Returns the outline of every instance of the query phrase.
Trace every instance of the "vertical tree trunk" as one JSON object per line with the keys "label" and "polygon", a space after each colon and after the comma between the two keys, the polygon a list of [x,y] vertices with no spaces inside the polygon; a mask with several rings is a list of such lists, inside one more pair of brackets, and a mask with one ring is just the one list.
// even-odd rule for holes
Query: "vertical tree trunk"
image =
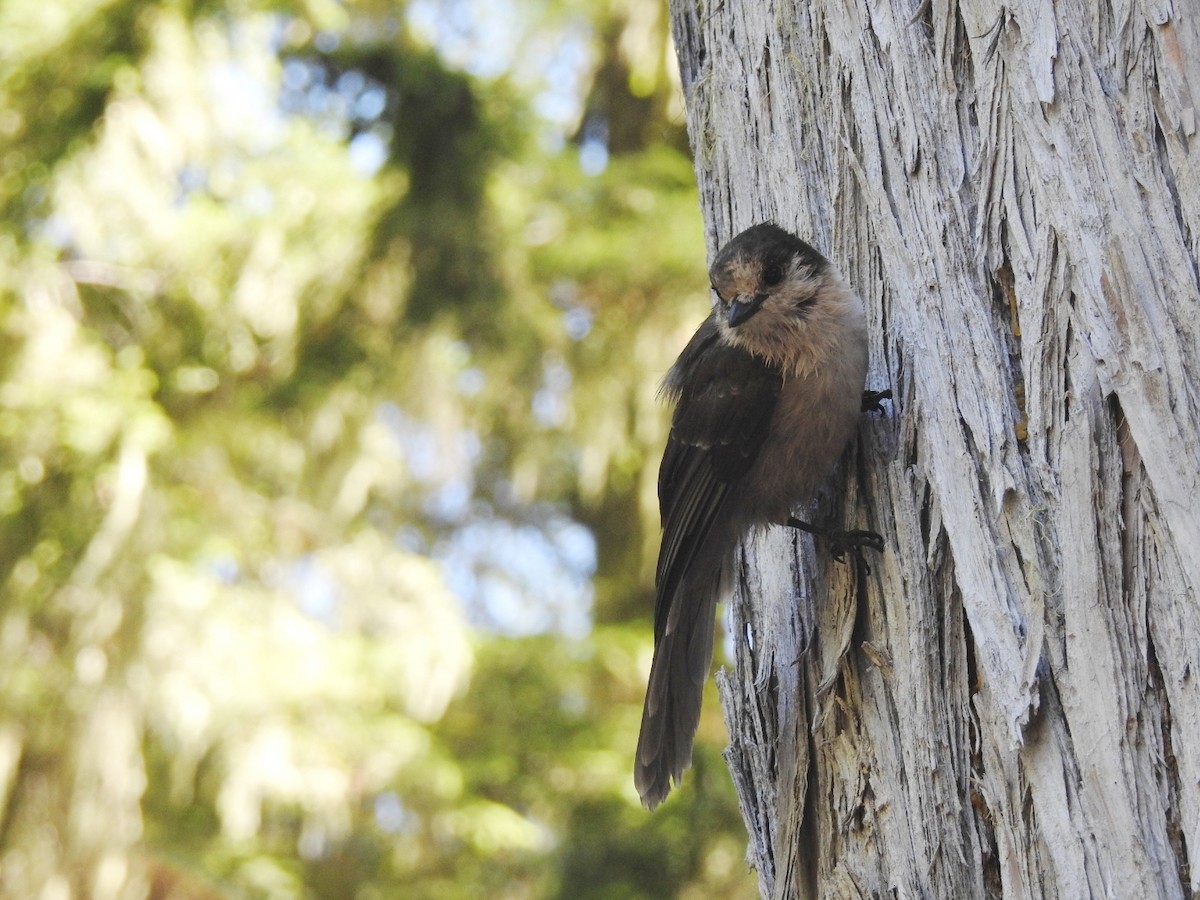
{"label": "vertical tree trunk", "polygon": [[744,580],[732,613],[737,667],[718,678],[732,738],[728,758],[740,793],[763,897],[1188,897],[1200,888],[1200,868],[1188,862],[1200,844],[1200,296],[1197,281],[1200,199],[1195,91],[1200,90],[1200,9],[1171,1],[932,0],[919,5],[861,0],[672,0],[672,17],[710,247],[757,220],[773,219],[825,250],[862,294],[873,325],[871,385],[897,393],[892,415],[864,420],[842,512],[849,523],[882,531],[889,548],[869,574],[832,563],[806,539],[777,530],[744,548]]}

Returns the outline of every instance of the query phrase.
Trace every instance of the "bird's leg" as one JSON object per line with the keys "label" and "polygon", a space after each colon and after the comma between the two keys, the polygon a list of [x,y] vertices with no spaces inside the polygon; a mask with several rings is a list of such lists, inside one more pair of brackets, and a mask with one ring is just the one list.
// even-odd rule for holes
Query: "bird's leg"
{"label": "bird's leg", "polygon": [[884,549],[884,541],[880,534],[867,530],[843,530],[820,527],[803,521],[793,516],[787,519],[786,525],[790,526],[822,538],[829,542],[831,555],[837,561],[842,562],[847,552],[853,553],[863,563],[862,549],[868,548],[882,553]]}
{"label": "bird's leg", "polygon": [[875,412],[883,414],[885,411],[881,403],[883,399],[892,400],[892,393],[890,389],[886,389],[882,391],[877,391],[867,390],[863,392],[861,407],[861,412]]}

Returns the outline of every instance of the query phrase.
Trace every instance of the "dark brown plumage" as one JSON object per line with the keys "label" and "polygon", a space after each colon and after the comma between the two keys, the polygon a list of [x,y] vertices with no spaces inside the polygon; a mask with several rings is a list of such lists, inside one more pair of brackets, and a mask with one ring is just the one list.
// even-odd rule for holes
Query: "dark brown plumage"
{"label": "dark brown plumage", "polygon": [[676,405],[658,482],[663,535],[656,573],[655,646],[635,764],[635,784],[645,806],[655,808],[687,769],[712,655],[716,603],[729,595],[736,546],[751,528],[790,522],[793,507],[808,500],[833,468],[855,430],[867,368],[867,339],[862,305],[830,263],[812,247],[774,224],[759,224],[739,234],[719,252],[709,272],[716,296],[713,311],[693,336],[664,380],[663,393]]}

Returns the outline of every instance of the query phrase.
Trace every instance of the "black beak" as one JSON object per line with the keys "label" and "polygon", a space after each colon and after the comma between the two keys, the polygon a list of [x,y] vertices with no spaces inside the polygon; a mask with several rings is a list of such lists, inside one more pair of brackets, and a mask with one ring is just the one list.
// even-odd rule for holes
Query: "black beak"
{"label": "black beak", "polygon": [[730,327],[737,327],[747,321],[760,310],[763,302],[766,298],[767,294],[757,294],[745,301],[742,296],[736,297],[731,304],[728,315],[728,323]]}

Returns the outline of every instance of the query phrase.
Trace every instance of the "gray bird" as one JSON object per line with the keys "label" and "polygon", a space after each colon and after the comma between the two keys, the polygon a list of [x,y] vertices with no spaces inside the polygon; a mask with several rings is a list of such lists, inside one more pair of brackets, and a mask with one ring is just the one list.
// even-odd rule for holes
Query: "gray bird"
{"label": "gray bird", "polygon": [[833,539],[835,556],[866,545],[882,550],[882,539],[870,532],[832,532],[794,518],[792,508],[811,499],[855,433],[858,414],[891,393],[863,393],[868,357],[863,305],[830,262],[814,248],[778,226],[767,223],[749,227],[722,248],[709,270],[715,305],[663,380],[662,393],[676,404],[658,483],[663,535],[656,573],[655,646],[635,762],[635,784],[644,805],[651,809],[660,804],[688,766],[712,656],[716,605],[731,594],[735,549],[751,528],[788,524]]}

